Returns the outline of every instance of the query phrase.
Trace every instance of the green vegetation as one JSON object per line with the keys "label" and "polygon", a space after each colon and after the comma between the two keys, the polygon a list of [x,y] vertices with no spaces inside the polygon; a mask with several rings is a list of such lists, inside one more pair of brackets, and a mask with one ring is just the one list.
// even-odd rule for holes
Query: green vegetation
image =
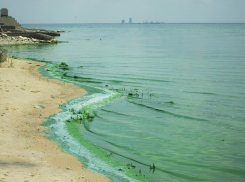
{"label": "green vegetation", "polygon": [[62,62],[59,66],[58,64],[58,68],[64,70],[71,70],[71,68],[64,62]]}
{"label": "green vegetation", "polygon": [[139,97],[138,90],[139,89],[133,89],[135,90],[130,89],[130,93],[129,91],[128,96],[133,97],[133,96],[138,97]]}
{"label": "green vegetation", "polygon": [[0,62],[4,62],[4,58],[2,57],[1,56]]}
{"label": "green vegetation", "polygon": [[70,122],[83,123],[81,122],[87,119],[90,122],[92,122],[96,115],[96,112],[91,110],[88,110],[86,109],[90,107],[85,107],[77,113],[74,110],[74,109],[69,110],[75,115],[77,116],[75,117],[71,117],[71,119],[66,121],[66,122]]}

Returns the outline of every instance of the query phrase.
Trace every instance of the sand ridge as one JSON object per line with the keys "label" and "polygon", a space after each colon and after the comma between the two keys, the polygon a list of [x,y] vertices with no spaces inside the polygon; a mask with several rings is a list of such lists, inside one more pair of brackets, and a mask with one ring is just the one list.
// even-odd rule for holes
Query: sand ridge
{"label": "sand ridge", "polygon": [[110,179],[102,175],[94,173],[84,168],[81,162],[71,155],[63,152],[61,150],[55,142],[47,139],[47,135],[43,133],[47,128],[40,125],[44,122],[47,117],[60,111],[58,108],[60,104],[66,103],[68,101],[86,94],[86,91],[78,86],[53,79],[49,79],[41,76],[37,69],[45,63],[35,62],[11,58],[9,56],[8,60],[0,65],[0,182],[8,182],[40,181],[44,182],[59,181],[111,181]]}

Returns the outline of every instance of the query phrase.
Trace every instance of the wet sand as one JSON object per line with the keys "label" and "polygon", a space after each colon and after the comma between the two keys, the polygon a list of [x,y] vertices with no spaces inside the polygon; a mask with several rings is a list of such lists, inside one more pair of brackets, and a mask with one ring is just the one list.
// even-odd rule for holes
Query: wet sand
{"label": "wet sand", "polygon": [[41,76],[37,70],[43,63],[34,62],[17,59],[9,58],[6,62],[2,63],[0,67],[0,182],[11,182],[38,181],[42,182],[61,181],[91,181],[103,182],[111,181],[110,179],[102,175],[94,173],[84,168],[82,163],[73,156],[63,152],[54,141],[47,139],[48,135],[41,133],[48,129],[40,125],[44,122],[47,117],[60,111],[58,108],[60,104],[62,104],[72,99],[85,95],[86,91],[78,86],[53,79],[49,79]]}

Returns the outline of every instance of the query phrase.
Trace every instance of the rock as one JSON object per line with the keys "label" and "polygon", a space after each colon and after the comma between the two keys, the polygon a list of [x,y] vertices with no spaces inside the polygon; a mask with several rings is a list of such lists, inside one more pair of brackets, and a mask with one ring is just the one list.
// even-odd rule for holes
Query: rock
{"label": "rock", "polygon": [[49,30],[39,29],[34,29],[24,28],[20,26],[12,29],[6,29],[3,34],[3,31],[2,33],[0,28],[0,45],[9,44],[18,44],[37,43],[55,43],[59,42],[52,36],[60,36],[60,34],[58,32]]}
{"label": "rock", "polygon": [[29,40],[35,43],[36,42],[40,42],[40,40],[33,38],[32,38]]}
{"label": "rock", "polygon": [[7,38],[9,36],[7,34],[1,33],[1,37],[3,38]]}
{"label": "rock", "polygon": [[45,109],[45,106],[41,105],[37,105],[37,106],[34,107],[40,109]]}
{"label": "rock", "polygon": [[57,43],[57,40],[56,39],[52,39],[51,42],[56,43]]}
{"label": "rock", "polygon": [[7,50],[0,48],[0,62],[2,62],[6,61],[7,57]]}
{"label": "rock", "polygon": [[25,37],[20,36],[21,39],[24,40],[29,40],[27,39],[29,38]]}

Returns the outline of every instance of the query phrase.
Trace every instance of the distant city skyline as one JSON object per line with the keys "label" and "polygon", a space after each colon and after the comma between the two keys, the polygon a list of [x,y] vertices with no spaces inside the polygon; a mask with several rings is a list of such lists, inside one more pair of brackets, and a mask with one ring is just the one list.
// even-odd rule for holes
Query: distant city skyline
{"label": "distant city skyline", "polygon": [[130,24],[133,23],[132,18],[129,18],[129,22]]}
{"label": "distant city skyline", "polygon": [[155,22],[176,23],[245,23],[245,13],[244,9],[245,5],[245,0],[150,0],[126,0],[122,1],[116,0],[74,0],[70,1],[64,0],[41,0],[37,1],[29,0],[0,0],[0,8],[7,8],[9,11],[9,16],[12,16],[18,20],[21,24],[30,23],[120,23],[124,19],[127,24],[129,17],[133,18],[133,23],[142,23],[147,20]]}

